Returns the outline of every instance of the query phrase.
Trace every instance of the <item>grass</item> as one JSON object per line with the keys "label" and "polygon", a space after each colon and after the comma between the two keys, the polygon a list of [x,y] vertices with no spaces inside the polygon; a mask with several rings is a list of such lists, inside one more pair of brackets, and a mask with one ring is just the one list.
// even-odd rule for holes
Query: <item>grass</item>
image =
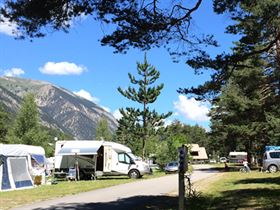
{"label": "grass", "polygon": [[[108,187],[121,184],[137,181],[139,180],[134,179],[130,179],[126,176],[118,176],[114,177],[102,177],[97,180],[93,181],[66,182],[66,181],[59,182],[55,185],[43,185],[30,189],[11,191],[4,192],[0,192],[0,210],[8,209],[14,207],[39,201],[47,200],[53,198],[61,197],[66,195],[75,194],[92,190]],[[157,172],[152,175],[146,175],[140,180],[153,178],[165,175],[163,172]]]}
{"label": "grass", "polygon": [[230,172],[225,172],[218,176],[216,176],[210,179],[203,180],[200,182],[195,184],[196,189],[201,193],[199,197],[187,200],[190,206],[189,209],[250,209],[276,209],[274,210],[280,209],[280,172],[274,174],[266,173],[261,173],[257,171],[254,171],[250,173],[241,173],[237,171],[228,171]]}
{"label": "grass", "polygon": [[[262,173],[257,170],[254,170],[250,173],[240,173],[239,170],[241,166],[237,164],[228,164],[229,168],[226,172],[224,169],[224,164],[217,164],[213,165],[213,170],[219,170],[221,173],[210,178],[204,179],[194,183],[194,187],[197,197],[188,198],[186,202],[186,209],[191,210],[280,210],[280,172],[274,174],[266,173]],[[154,201],[151,201],[138,208],[142,210],[147,208],[147,210],[156,209],[166,210],[173,209],[178,209],[178,200],[177,196],[155,196],[150,199]]]}
{"label": "grass", "polygon": [[[231,166],[229,171],[225,172],[222,166],[217,165],[216,170],[221,170],[221,173],[210,178],[202,180],[194,184],[195,189],[199,192],[199,196],[187,199],[186,204],[186,209],[195,210],[220,210],[259,210],[263,209],[272,210],[280,210],[280,172],[274,174],[266,173],[261,173],[257,171],[253,171],[250,173],[240,173],[237,167]],[[0,206],[5,209],[24,204],[30,203],[36,201],[49,199],[55,197],[60,197],[67,194],[73,194],[85,191],[112,186],[114,185],[136,181],[123,177],[116,177],[113,179],[109,177],[94,181],[68,182],[62,182],[56,185],[46,186],[41,186],[35,189],[27,190],[15,191],[0,193]],[[159,195],[161,196],[138,196],[124,199],[117,202],[126,203],[134,203],[140,200],[142,202],[137,206],[137,210],[154,210],[159,209],[163,210],[172,209],[177,209],[178,201],[177,196]],[[111,208],[120,203],[104,203],[104,207]],[[160,176],[164,173],[156,173],[155,175],[143,177],[146,179]]]}

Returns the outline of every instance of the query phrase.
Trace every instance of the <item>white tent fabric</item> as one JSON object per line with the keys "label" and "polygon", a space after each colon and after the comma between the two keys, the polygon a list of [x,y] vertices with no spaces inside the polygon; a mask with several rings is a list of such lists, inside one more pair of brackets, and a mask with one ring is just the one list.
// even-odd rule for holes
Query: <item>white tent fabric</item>
{"label": "white tent fabric", "polygon": [[43,148],[39,146],[28,145],[18,144],[1,144],[0,147],[0,154],[4,155],[13,156],[26,156],[29,154],[36,154],[45,155],[45,152]]}
{"label": "white tent fabric", "polygon": [[38,146],[25,145],[19,144],[0,144],[0,191],[9,190],[28,188],[33,187],[33,182],[31,172],[33,170],[31,162],[31,159],[35,160],[38,164],[38,166],[41,162],[44,166],[45,156],[45,152],[43,148]]}

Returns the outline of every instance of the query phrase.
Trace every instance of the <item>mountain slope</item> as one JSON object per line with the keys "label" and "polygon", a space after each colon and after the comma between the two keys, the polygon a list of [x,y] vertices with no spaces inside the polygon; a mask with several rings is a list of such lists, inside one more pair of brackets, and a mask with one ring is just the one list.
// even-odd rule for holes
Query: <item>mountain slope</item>
{"label": "mountain slope", "polygon": [[32,93],[35,95],[40,114],[42,124],[49,127],[59,129],[64,132],[73,136],[77,139],[94,139],[95,137],[96,125],[101,118],[105,118],[108,122],[111,131],[115,130],[117,126],[117,122],[110,112],[109,113],[96,104],[92,102],[80,97],[65,89],[54,85],[48,82],[26,79],[10,77],[0,77],[0,96],[1,102],[3,102],[6,109],[13,114],[15,114],[19,108],[24,95],[28,93]]}

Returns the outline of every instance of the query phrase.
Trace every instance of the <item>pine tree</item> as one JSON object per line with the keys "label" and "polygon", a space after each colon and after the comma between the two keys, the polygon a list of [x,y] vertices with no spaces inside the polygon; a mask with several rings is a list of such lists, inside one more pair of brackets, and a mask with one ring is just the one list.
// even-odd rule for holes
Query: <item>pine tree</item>
{"label": "pine tree", "polygon": [[35,98],[33,94],[27,94],[23,99],[19,112],[17,114],[12,132],[10,138],[13,143],[19,143],[31,145],[39,145],[43,142],[40,142],[39,135],[40,128],[39,123],[39,112],[37,106],[35,102]]}
{"label": "pine tree", "polygon": [[[136,88],[129,86],[127,90],[124,90],[119,87],[118,90],[122,95],[132,101],[136,102],[142,106],[141,108],[131,108],[121,109],[120,111],[124,117],[124,120],[119,121],[120,126],[119,128],[123,130],[126,129],[132,129],[135,137],[142,140],[142,157],[145,158],[146,154],[146,143],[149,138],[155,131],[155,129],[163,125],[164,121],[163,120],[170,116],[173,113],[169,112],[166,114],[159,114],[154,110],[150,110],[149,105],[155,102],[164,86],[163,84],[153,86],[155,82],[156,82],[160,75],[159,71],[154,67],[147,62],[146,55],[143,63],[137,63],[137,72],[140,78],[138,79],[130,73],[128,74],[130,81]],[[116,132],[119,134],[121,132]]]}
{"label": "pine tree", "polygon": [[4,109],[2,105],[0,103],[0,143],[8,143],[6,136],[8,132],[8,125],[9,117],[7,113]]}
{"label": "pine tree", "polygon": [[108,122],[106,119],[103,118],[99,120],[96,127],[96,138],[97,140],[101,140],[103,139],[107,141],[113,140],[112,139],[112,134],[109,129]]}
{"label": "pine tree", "polygon": [[261,58],[257,58],[253,61],[247,61],[246,65],[250,64],[251,68],[243,68],[233,74],[229,81],[222,90],[221,94],[217,99],[210,113],[211,118],[212,128],[211,134],[213,141],[219,141],[220,144],[224,146],[222,153],[227,155],[229,151],[239,150],[243,150],[247,151],[249,155],[259,153],[264,149],[264,146],[272,142],[272,136],[269,136],[269,125],[271,125],[271,129],[277,129],[275,122],[277,123],[277,119],[272,120],[272,116],[268,114],[271,113],[272,107],[267,104],[264,100],[271,100],[275,96],[270,96],[263,92],[266,82],[266,77],[265,70],[261,68],[262,65],[253,65],[262,63]]}

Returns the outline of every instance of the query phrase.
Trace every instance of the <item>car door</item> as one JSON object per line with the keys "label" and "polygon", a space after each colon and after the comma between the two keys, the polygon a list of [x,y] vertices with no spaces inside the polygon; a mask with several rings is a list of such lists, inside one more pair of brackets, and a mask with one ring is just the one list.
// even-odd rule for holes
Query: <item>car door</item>
{"label": "car door", "polygon": [[121,173],[122,174],[128,174],[129,170],[131,166],[131,158],[125,153],[118,153],[118,158],[117,169],[116,167],[117,172]]}

